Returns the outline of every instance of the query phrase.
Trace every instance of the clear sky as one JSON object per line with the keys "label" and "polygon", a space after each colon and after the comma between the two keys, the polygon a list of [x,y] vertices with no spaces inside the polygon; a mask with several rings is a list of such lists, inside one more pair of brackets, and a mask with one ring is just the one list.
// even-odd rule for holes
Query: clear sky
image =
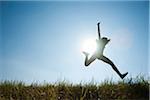
{"label": "clear sky", "polygon": [[28,83],[37,81],[38,82],[43,82],[44,80],[47,82],[54,82],[65,79],[66,80],[74,83],[85,82],[90,82],[93,78],[96,82],[100,82],[108,78],[112,78],[115,80],[120,80],[120,78],[112,69],[109,65],[101,61],[97,60],[88,67],[84,67],[84,62],[85,58],[81,50],[83,41],[89,38],[97,39],[97,22],[101,20],[101,34],[111,39],[110,43],[105,47],[104,55],[110,58],[119,69],[123,73],[128,71],[129,73],[128,77],[132,76],[136,76],[140,74],[148,76],[148,18],[149,7],[148,2],[84,2],[65,2],[1,2],[0,8],[1,20],[0,29],[1,27],[0,44],[1,48],[0,49],[1,54],[0,55],[1,59],[0,68],[1,72],[0,76],[0,80],[20,80]]}

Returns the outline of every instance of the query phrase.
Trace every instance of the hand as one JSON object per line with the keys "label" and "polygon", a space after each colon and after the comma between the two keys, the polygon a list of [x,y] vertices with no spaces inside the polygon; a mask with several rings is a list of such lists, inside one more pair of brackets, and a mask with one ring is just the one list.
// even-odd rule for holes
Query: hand
{"label": "hand", "polygon": [[84,51],[82,53],[86,56],[87,56],[89,55],[90,54]]}
{"label": "hand", "polygon": [[99,22],[96,24],[99,25],[101,23]]}

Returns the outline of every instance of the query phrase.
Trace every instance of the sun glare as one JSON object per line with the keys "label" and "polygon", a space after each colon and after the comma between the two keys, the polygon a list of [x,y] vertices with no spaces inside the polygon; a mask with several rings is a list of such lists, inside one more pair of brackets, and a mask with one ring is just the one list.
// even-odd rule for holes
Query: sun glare
{"label": "sun glare", "polygon": [[90,54],[94,53],[96,49],[96,41],[93,39],[86,39],[84,42],[83,40],[82,51],[84,51]]}

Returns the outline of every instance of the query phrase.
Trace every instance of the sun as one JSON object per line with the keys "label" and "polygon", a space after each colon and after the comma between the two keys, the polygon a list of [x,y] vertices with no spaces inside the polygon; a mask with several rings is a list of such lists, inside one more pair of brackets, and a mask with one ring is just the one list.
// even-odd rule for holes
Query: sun
{"label": "sun", "polygon": [[84,51],[90,54],[93,54],[95,52],[96,48],[96,43],[95,39],[90,38],[92,39],[87,39],[83,41],[82,47],[82,51]]}

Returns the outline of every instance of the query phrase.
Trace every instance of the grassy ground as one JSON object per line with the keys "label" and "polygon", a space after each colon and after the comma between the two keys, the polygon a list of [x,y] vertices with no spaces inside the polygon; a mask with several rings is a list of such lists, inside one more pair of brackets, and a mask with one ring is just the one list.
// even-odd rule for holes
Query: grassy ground
{"label": "grassy ground", "polygon": [[65,100],[63,99],[72,100],[108,100],[112,99],[125,100],[131,99],[138,100],[148,100],[149,98],[149,83],[147,79],[144,79],[144,77],[135,77],[137,78],[132,78],[126,79],[122,81],[116,82],[115,83],[111,80],[106,80],[103,82],[99,84],[94,83],[80,84],[73,85],[73,84],[65,82],[59,82],[55,84],[41,84],[43,85],[37,84],[26,85],[22,82],[12,81],[4,81],[0,83],[0,100]]}

